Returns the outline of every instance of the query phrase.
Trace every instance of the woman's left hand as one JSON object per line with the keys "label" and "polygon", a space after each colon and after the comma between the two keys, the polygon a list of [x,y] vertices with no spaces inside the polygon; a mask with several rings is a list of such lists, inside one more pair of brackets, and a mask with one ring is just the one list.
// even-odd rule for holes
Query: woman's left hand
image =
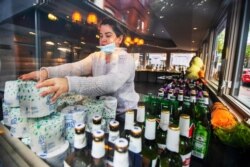
{"label": "woman's left hand", "polygon": [[51,102],[55,102],[61,94],[68,92],[69,86],[68,87],[68,82],[66,78],[51,78],[53,79],[49,79],[39,83],[35,86],[38,88],[45,87],[50,87],[47,90],[42,92],[41,95],[41,96],[45,96],[50,94],[54,95],[52,97]]}

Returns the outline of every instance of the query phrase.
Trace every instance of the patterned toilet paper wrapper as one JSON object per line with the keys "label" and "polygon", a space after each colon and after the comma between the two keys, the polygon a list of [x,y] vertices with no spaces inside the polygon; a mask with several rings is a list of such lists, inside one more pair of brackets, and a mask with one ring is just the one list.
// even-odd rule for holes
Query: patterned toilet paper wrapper
{"label": "patterned toilet paper wrapper", "polygon": [[115,97],[111,96],[102,96],[101,95],[100,100],[103,100],[104,102],[104,112],[102,116],[104,117],[102,118],[105,118],[114,119],[116,115],[117,103],[117,99]]}
{"label": "patterned toilet paper wrapper", "polygon": [[11,108],[9,113],[10,123],[11,123],[10,126],[10,132],[13,137],[19,138],[26,137],[28,136],[27,129],[27,118],[21,116],[20,112],[20,108]]}
{"label": "patterned toilet paper wrapper", "polygon": [[4,95],[4,99],[5,103],[11,107],[19,107],[18,91],[18,86],[19,80],[13,80],[11,81],[7,81],[5,82]]}
{"label": "patterned toilet paper wrapper", "polygon": [[78,105],[82,104],[82,102],[86,99],[88,98],[86,96],[78,95],[80,94],[70,93],[66,93],[62,95],[61,95],[59,99],[57,101],[57,109],[55,110],[60,111],[64,108],[68,106]]}
{"label": "patterned toilet paper wrapper", "polygon": [[42,152],[46,152],[48,153],[58,148],[65,141],[64,138],[64,124],[65,126],[63,114],[56,112],[48,116],[40,118],[32,118],[28,119],[28,131],[30,135],[31,141],[31,145],[30,143],[31,150],[37,153]]}
{"label": "patterned toilet paper wrapper", "polygon": [[50,166],[57,167],[63,167],[63,163],[69,153],[69,143],[68,141],[64,141],[66,142],[59,148],[58,148],[52,152],[48,153],[39,153],[38,156],[47,162]]}
{"label": "patterned toilet paper wrapper", "polygon": [[3,114],[3,121],[4,125],[5,125],[10,127],[11,125],[10,113],[11,107],[4,102],[3,102],[2,106]]}
{"label": "patterned toilet paper wrapper", "polygon": [[48,87],[44,87],[39,89],[38,90],[35,86],[37,83],[33,81],[20,81],[20,83],[18,85],[18,94],[21,111],[22,116],[29,118],[34,118],[47,116],[56,110],[56,103],[52,103],[50,102],[51,96],[52,95],[50,95],[43,97],[39,94],[43,91],[48,89]]}
{"label": "patterned toilet paper wrapper", "polygon": [[87,108],[81,105],[75,105],[73,106],[69,106],[62,109],[61,114],[64,115],[65,123],[65,137],[69,142],[72,147],[74,141],[74,139],[73,141],[74,133],[74,129],[76,124],[82,123],[86,123],[86,116],[88,111]]}

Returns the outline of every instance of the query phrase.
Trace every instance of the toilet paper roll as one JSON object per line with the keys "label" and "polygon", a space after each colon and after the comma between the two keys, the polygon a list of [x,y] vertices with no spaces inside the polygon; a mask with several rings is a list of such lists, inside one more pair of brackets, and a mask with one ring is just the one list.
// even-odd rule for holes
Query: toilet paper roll
{"label": "toilet paper roll", "polygon": [[40,93],[50,88],[46,87],[44,87],[39,89],[35,88],[37,83],[33,81],[20,81],[18,85],[18,94],[21,113],[23,117],[32,118],[42,117],[50,115],[51,113],[55,111],[56,107],[56,103],[51,103],[51,95],[50,95],[43,97],[39,94],[42,94]]}
{"label": "toilet paper roll", "polygon": [[18,82],[20,81],[16,80],[11,80],[13,81],[7,81],[5,82],[4,95],[4,102],[11,107],[19,107],[18,91]]}

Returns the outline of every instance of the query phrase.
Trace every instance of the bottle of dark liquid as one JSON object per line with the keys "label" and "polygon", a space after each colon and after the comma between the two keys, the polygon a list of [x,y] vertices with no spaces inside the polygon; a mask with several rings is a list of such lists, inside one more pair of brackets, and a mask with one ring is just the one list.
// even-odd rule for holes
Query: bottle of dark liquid
{"label": "bottle of dark liquid", "polygon": [[134,110],[127,110],[125,114],[125,122],[124,129],[121,133],[121,137],[126,139],[129,140],[130,130],[133,128],[134,124]]}
{"label": "bottle of dark liquid", "polygon": [[86,167],[89,165],[90,161],[89,150],[88,152],[87,145],[85,131],[85,124],[77,124],[75,127],[74,144],[74,151],[65,159],[64,164],[65,167]]}
{"label": "bottle of dark liquid", "polygon": [[191,160],[192,146],[192,140],[190,132],[190,116],[186,114],[181,114],[180,117],[179,125],[180,129],[180,139],[179,152],[181,156],[182,160],[183,167],[189,167],[190,165]]}
{"label": "bottle of dark liquid", "polygon": [[115,148],[114,157],[113,166],[116,167],[129,167],[129,163],[128,148],[128,141],[124,138],[120,138],[115,141]]}
{"label": "bottle of dark liquid", "polygon": [[158,147],[155,139],[156,127],[156,119],[153,117],[149,117],[146,119],[146,123],[144,136],[144,140],[142,148],[143,163],[143,167],[154,167],[156,166],[157,158]]}
{"label": "bottle of dark liquid", "polygon": [[142,145],[142,136],[141,138],[142,133],[142,129],[140,127],[136,126],[133,126],[135,127],[131,129],[130,139],[129,146],[129,155],[131,162],[131,166],[140,167],[142,166],[142,159],[141,155]]}
{"label": "bottle of dark liquid", "polygon": [[87,167],[102,167],[106,166],[105,161],[105,157],[104,159],[105,153],[104,136],[104,131],[100,130],[92,131],[93,135],[91,154],[91,162],[89,166]]}
{"label": "bottle of dark liquid", "polygon": [[178,167],[182,167],[182,161],[181,157],[179,153],[179,146],[180,134],[180,130],[178,126],[173,124],[172,124],[170,125],[169,126],[167,136],[166,149],[161,153],[160,158],[160,166]]}
{"label": "bottle of dark liquid", "polygon": [[115,146],[114,144],[115,140],[119,138],[120,137],[119,128],[119,122],[115,120],[111,120],[109,124],[109,128],[108,141],[106,146],[107,146],[106,148],[107,152],[107,161],[110,166],[113,166],[113,162],[114,152]]}

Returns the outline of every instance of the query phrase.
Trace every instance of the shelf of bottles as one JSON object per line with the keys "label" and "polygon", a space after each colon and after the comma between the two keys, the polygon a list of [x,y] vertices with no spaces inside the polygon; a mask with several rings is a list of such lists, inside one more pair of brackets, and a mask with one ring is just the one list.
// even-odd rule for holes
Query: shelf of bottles
{"label": "shelf of bottles", "polygon": [[179,78],[174,80],[170,83],[164,85],[159,90],[158,96],[150,93],[144,96],[143,101],[139,102],[137,110],[128,110],[125,114],[124,127],[116,120],[112,120],[109,124],[109,133],[104,133],[101,128],[101,118],[93,118],[93,126],[91,132],[85,132],[85,124],[76,125],[75,129],[74,146],[74,150],[64,161],[64,166],[89,166],[97,166],[142,167],[167,166],[176,167],[183,166],[188,167],[192,162],[192,156],[202,160],[206,158],[211,134],[209,116],[209,96],[202,82]]}

